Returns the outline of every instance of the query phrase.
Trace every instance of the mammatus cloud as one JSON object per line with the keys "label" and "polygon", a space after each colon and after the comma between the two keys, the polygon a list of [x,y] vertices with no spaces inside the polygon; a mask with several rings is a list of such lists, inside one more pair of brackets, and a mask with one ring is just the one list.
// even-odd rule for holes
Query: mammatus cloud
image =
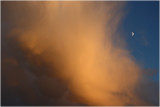
{"label": "mammatus cloud", "polygon": [[[124,42],[117,31],[120,23],[123,17],[123,13],[122,9],[125,4],[124,2],[118,3],[120,2],[2,2],[2,82],[2,86],[4,93],[2,96],[2,102],[5,105],[17,105],[15,104],[24,105],[154,105],[153,103],[147,102],[137,95],[136,91],[135,91],[138,86],[142,76],[141,68],[136,63],[125,46]],[[12,97],[16,97],[14,102]]]}

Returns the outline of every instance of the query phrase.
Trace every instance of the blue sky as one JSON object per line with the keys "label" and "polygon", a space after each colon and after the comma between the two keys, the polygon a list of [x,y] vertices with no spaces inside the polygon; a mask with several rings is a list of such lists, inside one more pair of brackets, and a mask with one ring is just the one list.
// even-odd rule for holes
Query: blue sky
{"label": "blue sky", "polygon": [[[138,1],[140,2],[134,1],[128,1],[124,10],[126,13],[122,24],[123,28],[122,26],[124,32],[123,33],[125,37],[127,44],[128,48],[130,51],[132,55],[140,66],[144,69],[147,69],[159,71],[159,2],[155,1]],[[153,80],[159,81],[159,76],[158,72],[153,76]],[[135,34],[132,38],[131,33],[132,31]]]}
{"label": "blue sky", "polygon": [[[143,68],[148,69],[154,69],[158,70],[159,64],[159,6],[159,2],[152,2],[150,1],[146,2],[140,1],[142,2],[128,1],[125,10],[127,13],[125,17],[124,18],[123,23],[124,35],[126,39],[128,46],[129,49],[136,60]],[[135,34],[132,38],[131,33],[132,32],[136,33]]]}

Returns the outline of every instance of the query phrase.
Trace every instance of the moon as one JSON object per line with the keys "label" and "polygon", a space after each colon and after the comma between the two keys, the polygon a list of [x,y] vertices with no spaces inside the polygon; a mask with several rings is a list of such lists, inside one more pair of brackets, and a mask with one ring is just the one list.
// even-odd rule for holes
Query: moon
{"label": "moon", "polygon": [[134,32],[131,33],[132,37],[134,36]]}

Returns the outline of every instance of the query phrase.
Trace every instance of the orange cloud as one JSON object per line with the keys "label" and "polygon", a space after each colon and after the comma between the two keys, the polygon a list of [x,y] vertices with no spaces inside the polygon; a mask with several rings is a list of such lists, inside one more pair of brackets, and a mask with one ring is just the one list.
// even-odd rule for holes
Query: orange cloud
{"label": "orange cloud", "polygon": [[[20,47],[19,49],[24,51],[24,54],[31,65],[45,69],[44,72],[48,72],[52,78],[57,78],[61,80],[66,86],[73,95],[76,101],[86,105],[132,105],[147,104],[140,100],[134,93],[135,88],[139,81],[141,68],[137,65],[127,49],[123,46],[124,42],[118,35],[120,33],[117,30],[121,21],[123,17],[123,13],[122,9],[125,3],[111,2],[24,2],[13,2],[11,3],[7,2],[8,7],[11,8],[12,12],[11,18],[9,18],[9,24],[13,24],[14,27],[12,28],[8,38],[14,38]],[[119,40],[117,44],[114,40],[115,38]],[[39,74],[38,70],[36,73]],[[14,7],[10,5],[14,5]]]}

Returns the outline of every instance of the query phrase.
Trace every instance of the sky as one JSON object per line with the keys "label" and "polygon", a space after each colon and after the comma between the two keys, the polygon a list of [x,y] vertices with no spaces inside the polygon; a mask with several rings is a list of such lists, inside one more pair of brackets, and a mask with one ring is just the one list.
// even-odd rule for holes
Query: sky
{"label": "sky", "polygon": [[[141,1],[143,2],[138,1],[140,2],[128,2],[128,3],[126,7],[129,11],[129,12],[125,18],[124,21],[123,25],[126,32],[125,36],[128,36],[127,41],[129,48],[131,48],[132,53],[138,61],[140,61],[144,67],[145,68],[155,69],[158,70],[159,66],[158,62],[159,58],[158,59],[159,53],[159,30],[159,6],[158,2],[150,2],[152,1],[145,2]],[[134,37],[127,35],[131,35],[131,31],[132,32],[136,33]]]}
{"label": "sky", "polygon": [[38,106],[79,105],[92,105],[117,106],[136,106],[159,105],[159,31],[159,2],[121,1],[81,2],[83,1],[75,2],[50,1],[44,2],[16,2],[2,2],[2,74],[2,105],[6,105],[23,106],[27,105]]}
{"label": "sky", "polygon": [[[133,1],[129,1],[126,6],[126,10],[128,10],[129,11],[125,17],[122,25],[125,31],[124,37],[125,35],[127,42],[127,43],[132,55],[134,56],[137,61],[141,64],[144,69],[153,69],[158,71],[159,69],[159,6],[158,1],[137,1],[139,2]],[[157,72],[156,76],[156,80],[159,81],[158,79],[159,74]],[[134,37],[131,36],[131,32],[133,32],[135,33]]]}

